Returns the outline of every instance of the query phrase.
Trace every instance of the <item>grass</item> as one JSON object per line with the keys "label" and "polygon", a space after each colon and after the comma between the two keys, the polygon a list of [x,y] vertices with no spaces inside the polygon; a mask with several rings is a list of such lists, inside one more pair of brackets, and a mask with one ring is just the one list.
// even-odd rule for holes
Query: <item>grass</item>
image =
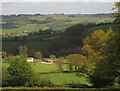
{"label": "grass", "polygon": [[32,68],[33,69],[35,73],[46,72],[53,72],[58,71],[58,67],[54,64],[48,64],[36,63],[35,66],[32,62],[31,64]]}
{"label": "grass", "polygon": [[65,84],[73,83],[78,84],[84,84],[91,85],[87,80],[86,78],[82,76],[80,77],[76,76],[75,73],[57,73],[55,74],[45,74],[40,76],[42,79],[42,77],[45,78],[45,77],[50,79],[52,83],[60,85]]}
{"label": "grass", "polygon": [[[30,64],[32,68],[35,73],[44,72],[51,72],[58,71],[58,66],[57,66],[54,64],[48,64],[36,63],[34,66],[34,63],[30,63]],[[8,68],[10,64],[8,63],[2,63],[2,67],[7,68]]]}
{"label": "grass", "polygon": [[25,30],[34,31],[35,31],[36,27],[36,25],[34,24],[24,24],[26,25],[22,25],[16,28],[3,28],[2,31],[5,32],[12,32],[17,33],[15,32],[19,33],[23,33]]}

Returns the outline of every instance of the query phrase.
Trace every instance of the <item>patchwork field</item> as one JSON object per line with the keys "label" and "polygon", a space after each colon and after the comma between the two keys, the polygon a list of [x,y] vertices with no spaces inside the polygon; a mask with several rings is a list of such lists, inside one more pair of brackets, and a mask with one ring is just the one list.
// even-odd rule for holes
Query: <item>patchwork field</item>
{"label": "patchwork field", "polygon": [[4,18],[3,16],[3,22],[2,20],[3,27],[2,31],[4,32],[8,32],[18,34],[18,33],[23,34],[27,32],[31,32],[41,30],[52,29],[58,31],[58,30],[60,31],[64,31],[67,27],[80,23],[93,23],[108,22],[112,22],[113,20],[113,18],[108,15],[98,16],[100,15],[95,15],[94,17],[91,15],[51,15],[43,16],[37,15],[39,16],[19,16],[11,18],[8,17]]}

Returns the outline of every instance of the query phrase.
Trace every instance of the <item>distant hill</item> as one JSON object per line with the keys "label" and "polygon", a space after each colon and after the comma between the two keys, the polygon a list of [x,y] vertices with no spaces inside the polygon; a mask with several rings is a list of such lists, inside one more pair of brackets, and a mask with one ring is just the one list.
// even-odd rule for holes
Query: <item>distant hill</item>
{"label": "distant hill", "polygon": [[12,33],[14,35],[23,35],[27,34],[31,32],[35,32],[40,30],[44,30],[43,31],[48,29],[56,31],[65,31],[66,28],[80,23],[84,24],[91,23],[108,23],[113,22],[114,18],[113,18],[111,13],[109,14],[53,14],[43,15],[39,14],[31,15],[27,14],[11,15],[3,15],[2,22],[2,29],[3,27],[2,32],[5,33]]}

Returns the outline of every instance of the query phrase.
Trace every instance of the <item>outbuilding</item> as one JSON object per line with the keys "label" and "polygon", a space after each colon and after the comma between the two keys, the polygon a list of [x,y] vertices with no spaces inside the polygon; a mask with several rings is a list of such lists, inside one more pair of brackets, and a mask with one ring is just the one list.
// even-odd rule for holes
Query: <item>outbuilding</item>
{"label": "outbuilding", "polygon": [[27,62],[34,62],[34,58],[31,57],[27,59]]}

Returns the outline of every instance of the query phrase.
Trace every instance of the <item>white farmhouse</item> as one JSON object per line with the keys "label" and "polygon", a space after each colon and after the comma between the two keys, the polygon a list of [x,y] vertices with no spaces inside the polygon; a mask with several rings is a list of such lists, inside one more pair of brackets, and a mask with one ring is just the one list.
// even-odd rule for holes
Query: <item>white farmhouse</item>
{"label": "white farmhouse", "polygon": [[34,62],[34,58],[31,57],[27,59],[27,62]]}

